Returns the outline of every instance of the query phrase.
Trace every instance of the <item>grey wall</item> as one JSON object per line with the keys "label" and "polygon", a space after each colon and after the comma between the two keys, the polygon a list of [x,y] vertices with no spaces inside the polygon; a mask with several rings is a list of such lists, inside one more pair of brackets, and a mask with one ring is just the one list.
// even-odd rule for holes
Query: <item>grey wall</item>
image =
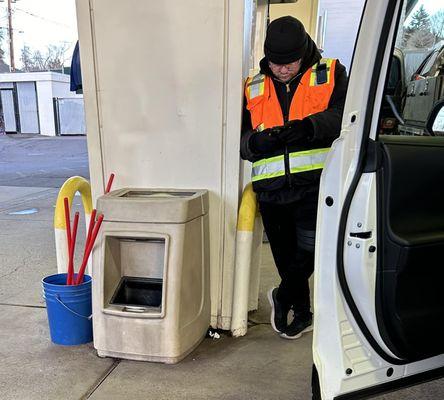
{"label": "grey wall", "polygon": [[55,112],[58,112],[57,119],[59,124],[58,131],[58,135],[67,135],[72,134],[76,135],[81,134],[86,134],[86,130],[83,98],[56,98],[56,107]]}
{"label": "grey wall", "polygon": [[35,82],[17,82],[17,92],[18,106],[20,122],[20,133],[29,133],[36,134],[40,133],[38,113],[37,102],[37,97],[36,86]]}
{"label": "grey wall", "polygon": [[338,58],[347,68],[347,72],[349,72],[351,63],[352,55],[359,26],[365,0],[320,0],[320,14],[322,15],[326,9],[327,13],[327,18],[326,31],[323,56],[330,58]]}
{"label": "grey wall", "polygon": [[0,98],[2,105],[2,110],[4,119],[5,129],[6,132],[16,132],[17,130],[15,111],[14,101],[13,94],[13,84],[11,83],[10,85],[0,84]]}

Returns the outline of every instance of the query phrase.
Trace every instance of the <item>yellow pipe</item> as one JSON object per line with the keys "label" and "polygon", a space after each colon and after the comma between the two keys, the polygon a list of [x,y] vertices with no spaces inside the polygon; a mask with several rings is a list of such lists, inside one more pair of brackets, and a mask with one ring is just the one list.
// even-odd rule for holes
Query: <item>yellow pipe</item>
{"label": "yellow pipe", "polygon": [[253,190],[251,183],[248,183],[244,190],[242,197],[239,211],[237,227],[237,231],[244,231],[253,232],[257,210],[257,204],[256,195]]}
{"label": "yellow pipe", "polygon": [[64,183],[59,192],[56,204],[54,218],[54,228],[59,229],[66,229],[66,225],[64,209],[64,198],[67,197],[71,208],[72,201],[76,192],[80,192],[82,199],[85,214],[91,214],[93,209],[92,204],[91,188],[89,182],[81,176],[75,176],[70,178]]}

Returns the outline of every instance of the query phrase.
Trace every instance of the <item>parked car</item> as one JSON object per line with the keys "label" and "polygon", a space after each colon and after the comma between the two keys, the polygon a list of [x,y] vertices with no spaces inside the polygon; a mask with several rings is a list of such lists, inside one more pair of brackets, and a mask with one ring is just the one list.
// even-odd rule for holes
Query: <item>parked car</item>
{"label": "parked car", "polygon": [[426,131],[426,124],[430,111],[434,105],[444,98],[444,45],[442,45],[430,52],[412,76],[405,90],[402,107],[402,118],[405,124],[399,124],[398,130],[400,134],[419,135],[427,135],[432,133]]}
{"label": "parked car", "polygon": [[412,75],[406,78],[407,70],[406,54],[396,47],[391,61],[384,102],[381,108],[379,134],[430,135],[426,128],[426,122],[431,108],[444,98],[444,45],[440,45],[428,53]]}

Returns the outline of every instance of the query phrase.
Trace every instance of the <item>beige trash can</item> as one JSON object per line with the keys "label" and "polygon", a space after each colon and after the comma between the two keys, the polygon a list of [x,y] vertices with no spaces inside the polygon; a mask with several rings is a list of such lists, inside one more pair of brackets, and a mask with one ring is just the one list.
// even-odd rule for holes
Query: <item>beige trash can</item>
{"label": "beige trash can", "polygon": [[205,336],[210,323],[208,217],[208,192],[204,190],[142,189],[121,189],[100,197],[97,204],[98,212],[103,213],[104,218],[99,239],[93,254],[93,318],[94,344],[99,356],[170,363],[177,363],[193,350]]}

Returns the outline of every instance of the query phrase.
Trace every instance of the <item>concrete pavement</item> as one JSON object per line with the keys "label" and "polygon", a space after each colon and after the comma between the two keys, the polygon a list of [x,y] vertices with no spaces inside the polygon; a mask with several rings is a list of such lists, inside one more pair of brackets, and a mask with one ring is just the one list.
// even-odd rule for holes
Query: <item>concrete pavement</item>
{"label": "concrete pavement", "polygon": [[[269,307],[266,297],[266,290],[278,281],[269,246],[263,246],[259,310],[250,315],[251,325],[247,337],[235,339],[223,333],[219,340],[207,339],[181,363],[172,366],[166,365],[98,358],[91,344],[72,347],[55,346],[50,342],[40,280],[45,276],[56,272],[53,226],[53,212],[59,184],[72,175],[86,175],[84,167],[87,163],[85,138],[0,137],[0,260],[0,400],[126,399],[131,400],[153,399],[162,400],[190,399],[257,400],[310,400],[311,348],[311,334],[306,334],[300,340],[288,341],[278,338],[269,325]],[[442,397],[444,382],[440,380],[376,398],[382,400],[438,399]],[[74,202],[75,209],[81,209],[80,196]],[[74,149],[79,149],[79,154],[73,154]],[[69,169],[60,171],[62,165]],[[85,238],[83,231],[78,238]]]}
{"label": "concrete pavement", "polygon": [[[261,399],[277,397],[281,399],[307,399],[310,391],[310,334],[297,343],[281,340],[271,329],[268,323],[268,311],[256,314],[248,336],[240,339],[233,339],[223,333],[220,340],[207,339],[182,363],[172,366],[97,358],[91,344],[83,346],[69,347],[56,346],[50,342],[40,280],[45,276],[56,272],[56,265],[52,219],[58,188],[71,175],[85,175],[83,165],[87,164],[85,138],[47,138],[32,136],[28,137],[0,137],[0,224],[0,318],[2,325],[0,332],[0,391],[2,400],[61,399],[122,399]],[[265,276],[275,282],[278,278],[269,265]],[[271,260],[269,248],[264,247],[264,260]],[[76,209],[81,209],[80,197],[73,203]],[[262,309],[269,307],[263,296],[261,302]],[[73,154],[75,149],[79,149],[80,155]]]}

